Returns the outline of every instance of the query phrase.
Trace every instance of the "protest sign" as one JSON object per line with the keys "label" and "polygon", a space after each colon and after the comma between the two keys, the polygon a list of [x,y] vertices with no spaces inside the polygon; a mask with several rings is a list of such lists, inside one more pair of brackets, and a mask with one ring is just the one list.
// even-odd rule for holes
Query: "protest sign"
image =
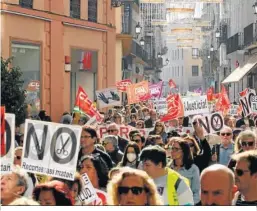
{"label": "protest sign", "polygon": [[251,108],[253,113],[257,113],[257,96],[255,95],[256,96],[252,96],[251,99]]}
{"label": "protest sign", "polygon": [[214,114],[204,116],[200,119],[199,120],[200,125],[201,125],[207,134],[211,134],[219,132],[223,127],[224,125],[224,119],[222,115],[223,114],[217,113],[212,113]]}
{"label": "protest sign", "polygon": [[97,127],[98,123],[97,122],[96,117],[93,117],[89,119],[85,125],[87,126],[96,127]]}
{"label": "protest sign", "polygon": [[184,115],[186,116],[198,114],[204,114],[209,113],[209,111],[207,97],[208,96],[204,95],[202,96],[194,96],[182,98],[183,103],[184,107]]}
{"label": "protest sign", "polygon": [[246,89],[238,94],[240,95],[239,101],[242,107],[242,110],[245,117],[249,116],[253,111],[252,112],[251,105],[251,100],[252,96],[255,96],[256,94],[255,90],[251,89]]}
{"label": "protest sign", "polygon": [[237,115],[238,111],[239,105],[237,105],[231,104],[231,106],[229,110],[229,114],[235,116],[233,115]]}
{"label": "protest sign", "polygon": [[154,84],[149,85],[149,87],[151,98],[160,98],[162,93],[163,83],[163,81],[158,82],[160,83]]}
{"label": "protest sign", "polygon": [[127,87],[127,92],[128,104],[132,104],[145,101],[149,99],[150,99],[151,96],[150,93],[148,81],[144,81],[134,84],[132,84]]}
{"label": "protest sign", "polygon": [[132,81],[130,79],[127,79],[120,81],[116,83],[116,86],[118,90],[122,92],[126,92],[127,91],[127,87],[132,84]]}
{"label": "protest sign", "polygon": [[14,157],[15,139],[15,115],[13,114],[5,113],[5,131],[4,138],[5,139],[1,140],[1,147],[3,146],[3,150],[1,149],[1,172],[10,172],[12,168]]}
{"label": "protest sign", "polygon": [[87,174],[85,172],[82,176],[82,188],[80,194],[78,195],[78,199],[82,202],[86,204],[88,204],[94,201],[98,198],[96,191],[91,182]]}
{"label": "protest sign", "polygon": [[42,174],[69,180],[74,180],[74,176],[76,171],[78,155],[79,150],[82,127],[80,126],[59,124],[55,123],[26,119],[25,125],[24,142],[23,149],[22,162],[21,167],[28,172]]}
{"label": "protest sign", "polygon": [[159,99],[155,99],[151,102],[153,102],[153,105],[158,114],[161,115],[167,114],[168,109],[167,104],[166,98],[161,98]]}
{"label": "protest sign", "polygon": [[98,90],[96,91],[96,95],[98,100],[99,106],[99,108],[103,108],[115,106],[120,106],[121,104],[121,99],[120,94],[117,89],[118,88],[108,88],[106,89]]}

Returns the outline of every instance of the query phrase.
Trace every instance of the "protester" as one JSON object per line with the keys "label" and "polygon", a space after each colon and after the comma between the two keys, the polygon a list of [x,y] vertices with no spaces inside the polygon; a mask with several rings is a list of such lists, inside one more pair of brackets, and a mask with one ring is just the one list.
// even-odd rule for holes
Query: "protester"
{"label": "protester", "polygon": [[118,135],[119,132],[117,124],[113,123],[109,125],[107,131],[109,135],[113,135],[118,137],[118,144],[119,148],[123,153],[128,143],[128,140],[127,140],[123,138]]}
{"label": "protester", "polygon": [[41,121],[45,121],[46,113],[46,111],[44,110],[40,110],[39,115],[38,113],[38,117],[39,117]]}
{"label": "protester", "polygon": [[129,168],[126,167],[126,169],[124,169],[116,176],[110,181],[107,188],[108,200],[108,205],[137,206],[143,206],[147,205],[151,206],[158,205],[162,205],[155,185],[152,179],[143,171]]}
{"label": "protester", "polygon": [[16,147],[14,151],[14,165],[16,165],[21,166],[22,154],[23,148],[21,147]]}
{"label": "protester", "polygon": [[227,166],[230,160],[230,156],[234,153],[234,145],[232,142],[232,130],[230,127],[224,126],[221,130],[220,132],[221,144],[217,144],[213,146],[212,151],[212,162],[221,164]]}
{"label": "protester", "polygon": [[138,168],[139,162],[139,158],[140,150],[137,144],[133,142],[130,142],[127,146],[124,153],[123,157],[121,161],[118,165],[119,167],[123,167],[127,166],[133,168]]}
{"label": "protester", "polygon": [[83,128],[81,136],[81,149],[80,151],[78,160],[80,160],[82,156],[87,155],[95,154],[99,154],[101,158],[105,161],[108,166],[108,167],[110,170],[113,166],[113,162],[108,154],[102,151],[95,147],[95,143],[97,139],[97,134],[95,130],[91,128]]}
{"label": "protester", "polygon": [[250,127],[255,127],[254,121],[253,120],[248,117],[250,116],[246,117],[244,115],[242,111],[242,118],[237,121],[236,124],[236,128],[241,128],[246,129]]}
{"label": "protester", "polygon": [[132,136],[132,137],[131,141],[136,143],[138,145],[140,152],[143,148],[145,143],[145,139],[144,136],[143,136],[139,133],[134,133]]}
{"label": "protester", "polygon": [[227,206],[232,205],[232,201],[236,192],[237,189],[235,185],[235,178],[233,173],[230,169],[223,165],[219,164],[214,164],[204,169],[200,176],[201,192],[201,202],[197,205],[210,206]]}
{"label": "protester", "polygon": [[169,167],[188,179],[190,183],[190,187],[193,193],[194,203],[195,204],[199,203],[200,199],[200,174],[199,169],[194,163],[192,154],[190,150],[190,147],[186,140],[181,139],[183,138],[179,138],[175,137],[177,138],[172,138],[173,140],[173,144],[171,150],[171,157],[173,160],[169,166]]}
{"label": "protester", "polygon": [[118,113],[116,113],[116,115],[115,113],[113,117],[114,123],[116,123],[117,125],[121,125],[122,123],[122,115]]}
{"label": "protester", "polygon": [[155,110],[151,110],[150,113],[150,118],[146,120],[145,121],[145,128],[153,128],[157,119],[157,114]]}
{"label": "protester", "polygon": [[40,204],[32,199],[26,198],[27,197],[23,197],[15,199],[12,203],[8,204],[11,206],[39,206]]}
{"label": "protester", "polygon": [[150,118],[150,113],[148,108],[147,107],[143,107],[142,110],[143,116],[143,120],[146,120]]}
{"label": "protester", "polygon": [[72,120],[73,120],[72,116],[67,112],[64,112],[62,117],[60,121],[60,123],[64,124],[68,124],[68,125],[72,124]]}
{"label": "protester", "polygon": [[167,143],[167,133],[165,131],[165,126],[163,122],[157,121],[155,124],[154,130],[152,131],[150,131],[149,135],[159,135],[161,136],[164,143]]}
{"label": "protester", "polygon": [[33,198],[34,200],[39,202],[41,206],[50,206],[48,205],[55,206],[69,206],[74,205],[74,202],[70,194],[68,186],[64,183],[60,181],[54,180],[52,181],[37,185],[34,190],[33,194]]}
{"label": "protester", "polygon": [[18,198],[22,197],[25,193],[28,187],[28,177],[27,173],[18,166],[14,166],[11,172],[3,175],[1,175],[1,192],[0,196],[1,204],[4,205],[8,205]]}
{"label": "protester", "polygon": [[136,127],[137,117],[137,115],[135,114],[131,114],[130,119],[130,121],[128,125],[133,126],[131,127]]}
{"label": "protester", "polygon": [[115,167],[110,170],[108,174],[108,176],[109,180],[110,180],[117,175],[118,175],[122,168],[118,166],[119,167]]}
{"label": "protester", "polygon": [[[248,130],[244,130],[246,131],[242,131],[237,138],[234,145],[234,152],[237,154],[247,151],[256,149],[257,145],[257,138],[256,134],[252,131]],[[228,164],[228,166],[232,171],[235,166],[236,162],[232,159],[231,159]]]}
{"label": "protester", "polygon": [[166,159],[166,153],[164,149],[158,146],[148,146],[142,151],[140,155],[140,159],[143,163],[143,170],[147,172],[147,173],[154,181],[157,187],[157,189],[162,198],[164,205],[193,205],[194,203],[193,198],[193,194],[188,184],[187,185],[188,180],[183,177],[178,173],[171,169],[166,167],[167,164]]}
{"label": "protester", "polygon": [[139,129],[144,129],[144,121],[142,120],[138,120],[136,123],[136,128]]}
{"label": "protester", "polygon": [[234,170],[235,174],[235,181],[238,188],[238,192],[236,195],[236,200],[235,204],[238,206],[257,206],[257,150],[253,150],[249,151],[246,151],[239,154],[234,155],[233,158],[236,162],[236,165]]}
{"label": "protester", "polygon": [[107,136],[105,136],[102,140],[102,144],[104,147],[107,153],[108,153],[112,160],[116,165],[122,160],[123,154],[120,150],[118,145],[118,141],[117,136],[109,135]]}

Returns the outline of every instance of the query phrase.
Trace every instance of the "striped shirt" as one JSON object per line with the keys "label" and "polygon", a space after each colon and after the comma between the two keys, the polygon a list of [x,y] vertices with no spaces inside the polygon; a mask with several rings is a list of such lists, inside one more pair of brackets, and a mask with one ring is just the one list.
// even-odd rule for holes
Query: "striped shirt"
{"label": "striped shirt", "polygon": [[235,205],[238,206],[257,206],[257,199],[256,201],[252,201],[252,202],[242,200],[242,196],[240,193],[239,195]]}

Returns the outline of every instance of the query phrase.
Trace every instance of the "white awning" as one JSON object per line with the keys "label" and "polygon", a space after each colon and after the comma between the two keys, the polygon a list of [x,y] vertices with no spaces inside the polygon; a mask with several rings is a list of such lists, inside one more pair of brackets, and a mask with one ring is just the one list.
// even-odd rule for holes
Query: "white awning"
{"label": "white awning", "polygon": [[257,62],[257,55],[252,55],[248,60],[243,66],[237,68],[228,76],[222,81],[223,84],[239,82],[250,70],[256,66]]}

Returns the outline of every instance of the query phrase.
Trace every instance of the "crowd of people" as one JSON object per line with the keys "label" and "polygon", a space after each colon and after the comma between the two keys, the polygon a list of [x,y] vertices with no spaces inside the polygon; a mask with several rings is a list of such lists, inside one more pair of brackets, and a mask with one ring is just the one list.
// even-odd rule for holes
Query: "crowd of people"
{"label": "crowd of people", "polygon": [[[108,110],[101,125],[106,125],[108,134],[100,139],[98,134],[97,127],[87,126],[88,117],[81,115],[79,121],[74,123],[74,115],[65,112],[59,123],[68,124],[77,124],[82,126],[82,131],[76,172],[74,181],[67,180],[26,172],[20,167],[22,156],[24,137],[24,124],[17,128],[16,135],[16,145],[13,171],[1,176],[1,205],[50,205],[54,206],[63,205],[126,205],[130,206],[137,205],[196,205],[248,205],[257,206],[257,141],[256,128],[253,122],[244,117],[228,115],[224,117],[225,125],[216,135],[220,141],[212,146],[199,121],[201,116],[180,117],[167,122],[161,122],[159,114],[145,102],[134,105],[119,106]],[[86,173],[96,191],[98,198],[94,201],[88,204],[80,200],[80,194],[83,188],[81,176]],[[128,140],[118,134],[120,125],[128,125],[134,128],[129,133]],[[52,121],[45,111],[40,111],[37,119],[44,121]],[[153,128],[147,136],[143,136],[138,129]],[[193,132],[189,133],[183,132],[183,127],[192,127]]]}

